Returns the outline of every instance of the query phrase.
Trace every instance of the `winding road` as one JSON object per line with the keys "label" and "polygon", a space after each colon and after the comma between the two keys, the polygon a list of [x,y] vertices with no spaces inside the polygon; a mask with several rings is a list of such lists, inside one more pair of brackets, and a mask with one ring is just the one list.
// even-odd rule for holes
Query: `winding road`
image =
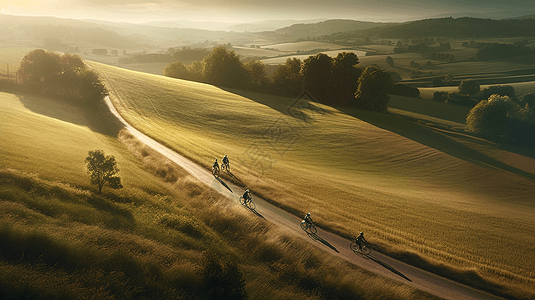
{"label": "winding road", "polygon": [[[470,300],[503,299],[485,292],[478,290],[414,267],[393,259],[380,253],[372,251],[371,255],[367,256],[354,253],[349,247],[351,241],[319,228],[316,234],[306,234],[299,226],[302,219],[267,202],[255,195],[254,200],[257,209],[253,212],[294,235],[306,239],[311,243],[322,249],[340,257],[353,264],[377,274],[401,282],[443,298],[454,300],[466,299]],[[160,144],[131,126],[121,117],[107,96],[105,101],[110,110],[119,120],[129,132],[142,142],[160,153],[183,168],[203,183],[210,187],[215,191],[237,202],[243,192],[242,188],[228,182],[224,182],[216,178],[207,170],[170,149]]]}

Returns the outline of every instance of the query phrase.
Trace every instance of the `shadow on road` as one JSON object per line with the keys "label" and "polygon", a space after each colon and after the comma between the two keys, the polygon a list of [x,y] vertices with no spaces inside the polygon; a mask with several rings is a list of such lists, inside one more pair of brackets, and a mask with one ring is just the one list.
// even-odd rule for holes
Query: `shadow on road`
{"label": "shadow on road", "polygon": [[234,192],[231,189],[221,178],[213,176],[220,182],[220,183],[232,193]]}
{"label": "shadow on road", "polygon": [[226,172],[229,176],[233,178],[239,182],[243,184],[244,183],[231,172],[230,171],[226,171]]}
{"label": "shadow on road", "polygon": [[412,280],[407,277],[402,273],[397,270],[388,264],[378,259],[370,254],[367,255],[362,253],[358,251],[354,251],[355,254],[358,254],[367,259],[371,259],[373,261],[389,270],[395,274],[396,274],[409,281],[412,282]]}
{"label": "shadow on road", "polygon": [[316,241],[320,241],[321,242],[328,247],[332,249],[338,253],[340,253],[335,247],[325,240],[319,236],[315,233],[313,233],[306,231],[307,235],[312,239]]}
{"label": "shadow on road", "polygon": [[265,217],[258,212],[257,213],[256,209],[253,209],[249,207],[242,205],[243,206],[248,209],[256,215],[260,217],[265,219]]}

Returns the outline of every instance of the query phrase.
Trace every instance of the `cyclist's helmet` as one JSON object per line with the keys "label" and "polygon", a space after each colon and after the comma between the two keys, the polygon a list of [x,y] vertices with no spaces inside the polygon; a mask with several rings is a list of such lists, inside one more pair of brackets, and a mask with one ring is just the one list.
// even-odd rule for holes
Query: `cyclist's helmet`
{"label": "cyclist's helmet", "polygon": [[363,235],[363,232],[360,232],[360,235]]}
{"label": "cyclist's helmet", "polygon": [[217,159],[215,159],[215,162],[217,162]]}
{"label": "cyclist's helmet", "polygon": [[250,190],[248,189],[246,189],[246,192],[250,192]]}
{"label": "cyclist's helmet", "polygon": [[227,158],[227,155],[224,155],[224,158]]}
{"label": "cyclist's helmet", "polygon": [[309,213],[308,211],[307,216],[310,216],[310,212]]}

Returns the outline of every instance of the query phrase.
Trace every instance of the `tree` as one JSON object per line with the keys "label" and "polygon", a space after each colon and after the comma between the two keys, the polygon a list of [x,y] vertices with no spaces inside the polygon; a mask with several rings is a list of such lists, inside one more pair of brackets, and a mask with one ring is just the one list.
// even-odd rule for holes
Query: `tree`
{"label": "tree", "polygon": [[105,156],[104,151],[100,150],[88,151],[88,157],[84,160],[87,164],[87,171],[90,176],[91,180],[91,184],[95,184],[98,185],[98,193],[100,193],[104,185],[108,185],[110,187],[114,189],[119,189],[123,188],[120,177],[115,176],[119,171],[116,161],[114,156],[111,155]]}
{"label": "tree", "polygon": [[380,112],[387,112],[387,104],[389,100],[389,96],[387,94],[391,89],[393,85],[392,79],[389,73],[382,69],[372,66],[368,66],[358,79],[358,88],[355,94],[357,108]]}
{"label": "tree", "polygon": [[260,61],[254,60],[246,63],[244,66],[247,72],[249,79],[248,81],[250,84],[251,89],[256,90],[261,90],[267,87],[269,83],[269,79],[266,73],[265,64]]}
{"label": "tree", "polygon": [[520,107],[507,96],[493,95],[486,100],[480,101],[476,106],[472,108],[467,116],[467,125],[470,131],[494,139],[510,139],[513,134],[513,129],[512,125],[514,121],[519,119]]}
{"label": "tree", "polygon": [[304,89],[306,90],[319,101],[326,102],[329,95],[332,90],[332,75],[333,59],[327,55],[322,53],[317,54],[309,57],[303,61],[301,72],[304,82]]}
{"label": "tree", "polygon": [[394,65],[394,61],[392,57],[391,56],[387,56],[386,59],[387,64],[391,67],[395,66]]}
{"label": "tree", "polygon": [[357,89],[357,82],[362,70],[358,65],[359,61],[357,55],[352,52],[341,52],[333,59],[332,76],[332,83],[331,94],[334,96],[331,102],[339,104],[346,104],[354,99],[354,94]]}
{"label": "tree", "polygon": [[189,79],[190,76],[188,68],[184,63],[177,61],[174,62],[169,64],[165,67],[163,71],[163,75],[169,77],[181,79]]}
{"label": "tree", "polygon": [[203,75],[207,82],[218,86],[231,87],[235,87],[237,88],[247,86],[247,72],[239,58],[234,51],[228,51],[224,46],[220,46],[213,49],[211,53],[203,59]]}
{"label": "tree", "polygon": [[276,70],[272,75],[273,85],[273,89],[276,93],[284,95],[292,96],[296,96],[300,95],[303,91],[303,80],[302,76],[300,72],[302,63],[300,59],[294,58],[288,58],[284,64],[278,66]]}
{"label": "tree", "polygon": [[473,95],[477,94],[480,90],[480,85],[475,81],[471,79],[466,79],[468,80],[462,80],[461,83],[458,88],[461,95]]}

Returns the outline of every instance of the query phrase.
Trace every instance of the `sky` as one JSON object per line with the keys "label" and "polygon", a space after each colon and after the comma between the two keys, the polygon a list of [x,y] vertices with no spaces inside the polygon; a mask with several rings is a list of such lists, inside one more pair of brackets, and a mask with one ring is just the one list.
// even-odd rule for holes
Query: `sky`
{"label": "sky", "polygon": [[253,22],[267,20],[280,20],[289,19],[300,20],[326,18],[331,19],[350,19],[363,21],[386,22],[396,22],[428,18],[451,13],[455,14],[469,12],[480,13],[508,11],[527,12],[533,13],[535,9],[535,0],[373,0],[217,0],[0,0],[0,13],[12,15],[41,16],[53,16],[63,18],[86,19],[95,19],[111,21],[138,23],[152,21],[187,20],[194,21],[208,21],[238,23]]}

